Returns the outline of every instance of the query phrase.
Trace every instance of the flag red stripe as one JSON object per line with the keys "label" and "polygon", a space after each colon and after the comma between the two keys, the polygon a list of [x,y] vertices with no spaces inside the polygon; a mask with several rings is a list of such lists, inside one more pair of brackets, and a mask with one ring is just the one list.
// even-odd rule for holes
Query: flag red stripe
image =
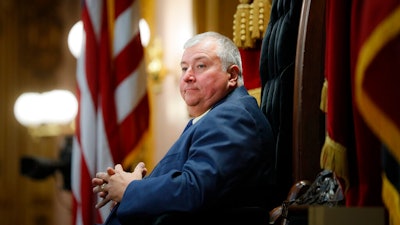
{"label": "flag red stripe", "polygon": [[[135,108],[133,112],[124,120],[120,127],[121,140],[125,140],[120,142],[124,144],[121,148],[126,150],[121,158],[122,159],[132,150],[133,146],[137,145],[141,139],[144,132],[148,129],[149,125],[149,117],[150,113],[147,93],[140,102]],[[137,129],[131,129],[132,126]]]}
{"label": "flag red stripe", "polygon": [[115,63],[117,82],[119,83],[128,76],[136,69],[138,68],[143,58],[144,52],[142,47],[139,32],[138,34],[134,36],[134,38],[123,50],[116,58]]}
{"label": "flag red stripe", "polygon": [[132,0],[117,0],[119,1],[115,1],[115,18],[116,18],[123,12],[127,9],[130,8],[134,1]]}

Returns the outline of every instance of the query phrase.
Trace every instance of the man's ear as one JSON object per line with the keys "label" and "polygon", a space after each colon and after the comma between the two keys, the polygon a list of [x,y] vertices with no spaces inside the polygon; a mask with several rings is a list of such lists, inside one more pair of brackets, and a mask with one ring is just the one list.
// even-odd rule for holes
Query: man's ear
{"label": "man's ear", "polygon": [[233,65],[229,66],[229,67],[227,71],[230,75],[230,79],[228,80],[231,82],[235,82],[233,83],[237,84],[239,77],[239,67],[236,65]]}

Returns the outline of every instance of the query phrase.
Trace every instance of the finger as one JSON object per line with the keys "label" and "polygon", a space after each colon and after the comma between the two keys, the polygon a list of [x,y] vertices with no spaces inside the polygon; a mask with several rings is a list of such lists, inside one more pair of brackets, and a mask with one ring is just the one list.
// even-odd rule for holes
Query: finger
{"label": "finger", "polygon": [[135,170],[138,169],[144,169],[145,167],[145,163],[143,162],[139,162],[135,168]]}
{"label": "finger", "polygon": [[94,186],[98,186],[103,184],[104,182],[104,180],[99,178],[93,178],[92,181],[92,185]]}
{"label": "finger", "polygon": [[111,199],[108,199],[107,197],[103,199],[94,206],[98,209],[102,207],[107,204],[110,200]]}
{"label": "finger", "polygon": [[108,179],[108,173],[104,172],[99,172],[97,173],[96,174],[96,178],[103,179],[104,181],[107,177]]}
{"label": "finger", "polygon": [[106,198],[108,194],[107,192],[99,192],[98,195],[98,197],[102,198]]}
{"label": "finger", "polygon": [[140,172],[142,175],[143,178],[145,176],[147,172],[147,168],[145,168],[145,163],[141,162],[139,162],[135,168],[136,173],[137,172]]}
{"label": "finger", "polygon": [[100,191],[100,190],[99,186],[96,186],[92,188],[93,193],[99,193]]}
{"label": "finger", "polygon": [[105,183],[103,183],[103,184],[95,186],[94,188],[93,186],[93,192],[95,193],[99,193],[100,196],[102,194],[100,193],[105,193],[108,191],[106,190],[105,189]]}

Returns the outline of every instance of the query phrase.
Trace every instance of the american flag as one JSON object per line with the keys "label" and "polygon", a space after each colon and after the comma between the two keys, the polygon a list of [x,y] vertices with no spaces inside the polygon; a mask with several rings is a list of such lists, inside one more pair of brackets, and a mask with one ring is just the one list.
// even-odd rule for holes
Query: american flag
{"label": "american flag", "polygon": [[149,122],[150,114],[144,58],[144,50],[142,46],[139,30],[140,11],[139,0],[83,0],[82,5],[82,18],[84,33],[82,52],[77,63],[77,95],[79,103],[79,109],[76,121],[76,129],[72,157],[72,178],[73,208],[72,218],[74,225],[90,225],[103,222],[111,210],[107,205],[98,210],[94,208],[97,198],[92,192],[91,179],[95,176],[96,172],[103,171],[109,166],[113,167],[117,163],[122,163],[126,170],[143,148],[144,139],[149,137]]}

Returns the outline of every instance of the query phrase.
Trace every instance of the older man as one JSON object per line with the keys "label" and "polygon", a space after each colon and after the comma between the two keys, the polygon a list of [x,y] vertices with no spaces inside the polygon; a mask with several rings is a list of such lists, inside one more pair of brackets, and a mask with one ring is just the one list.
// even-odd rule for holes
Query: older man
{"label": "older man", "polygon": [[218,33],[208,32],[194,36],[185,43],[181,63],[180,93],[187,105],[189,113],[193,118],[178,139],[147,177],[144,163],[139,163],[133,173],[125,172],[119,164],[105,172],[98,173],[92,181],[94,186],[93,191],[104,199],[96,207],[101,207],[111,200],[117,203],[105,224],[152,224],[168,221],[174,224],[181,222],[188,224],[215,224],[216,220],[219,224],[235,222],[237,214],[232,212],[242,213],[242,209],[264,208],[266,218],[269,209],[277,204],[269,201],[268,195],[274,193],[268,189],[275,179],[275,163],[274,142],[270,125],[258,106],[256,99],[249,95],[243,84],[240,52],[230,39]]}

